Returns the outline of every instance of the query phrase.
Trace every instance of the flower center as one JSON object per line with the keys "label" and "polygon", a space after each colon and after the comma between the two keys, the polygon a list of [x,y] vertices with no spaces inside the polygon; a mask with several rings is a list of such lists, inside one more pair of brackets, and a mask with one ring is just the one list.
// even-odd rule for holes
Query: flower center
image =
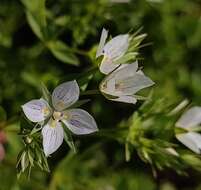
{"label": "flower center", "polygon": [[53,115],[54,120],[58,121],[62,119],[63,115],[63,113],[61,112],[55,111],[54,110]]}

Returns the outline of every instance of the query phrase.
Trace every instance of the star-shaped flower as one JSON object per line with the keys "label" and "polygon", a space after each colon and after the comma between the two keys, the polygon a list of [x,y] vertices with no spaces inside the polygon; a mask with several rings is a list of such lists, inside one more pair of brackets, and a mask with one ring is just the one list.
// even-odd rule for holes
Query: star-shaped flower
{"label": "star-shaped flower", "polygon": [[72,81],[66,82],[56,87],[52,93],[51,104],[50,104],[43,99],[38,99],[32,100],[22,106],[23,111],[28,119],[33,122],[39,123],[44,122],[47,118],[49,121],[42,127],[43,144],[44,152],[46,156],[50,155],[54,152],[59,148],[63,141],[64,135],[64,130],[62,126],[62,122],[73,134],[80,135],[88,134],[92,133],[98,130],[96,123],[93,117],[87,112],[81,109],[76,108],[72,109],[68,107],[72,106],[79,98],[79,87],[76,81]]}

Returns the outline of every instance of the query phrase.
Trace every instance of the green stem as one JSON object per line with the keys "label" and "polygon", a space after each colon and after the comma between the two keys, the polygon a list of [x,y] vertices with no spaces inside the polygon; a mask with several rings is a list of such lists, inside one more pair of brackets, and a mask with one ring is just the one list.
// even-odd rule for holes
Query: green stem
{"label": "green stem", "polygon": [[81,92],[81,95],[100,95],[101,94],[99,90],[88,90],[84,92]]}
{"label": "green stem", "polygon": [[105,137],[117,140],[119,139],[123,139],[126,138],[128,132],[128,128],[124,127],[126,128],[122,128],[108,129],[104,129],[100,130],[96,133],[93,134],[93,135],[101,137]]}

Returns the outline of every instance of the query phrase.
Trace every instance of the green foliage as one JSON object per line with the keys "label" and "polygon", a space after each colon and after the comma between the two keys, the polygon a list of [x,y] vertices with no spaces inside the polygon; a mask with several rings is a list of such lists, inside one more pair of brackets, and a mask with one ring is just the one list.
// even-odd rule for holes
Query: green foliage
{"label": "green foliage", "polygon": [[[200,188],[200,172],[201,168],[200,157],[189,150],[176,140],[175,133],[182,132],[175,128],[175,124],[185,108],[195,105],[201,105],[201,71],[200,67],[201,53],[201,38],[200,5],[198,0],[189,1],[185,0],[170,1],[132,0],[128,3],[113,3],[108,0],[89,1],[45,0],[23,0],[19,1],[11,0],[2,0],[0,8],[0,107],[0,129],[5,132],[8,141],[4,145],[6,157],[0,164],[0,190],[21,189],[41,190],[74,189],[80,190],[85,189],[109,189],[156,190],[179,189],[191,190]],[[42,97],[51,102],[49,92],[61,81],[78,80],[81,91],[81,100],[71,107],[84,107],[96,118],[100,131],[96,134],[83,137],[74,136],[67,131],[64,144],[47,162],[42,150],[40,130],[27,121],[22,119],[20,125],[21,111],[21,105],[31,99]],[[128,52],[118,63],[138,59],[140,67],[143,67],[147,75],[155,82],[154,93],[147,98],[147,90],[141,92],[138,96],[139,101],[135,106],[107,101],[104,97],[97,93],[98,86],[103,77],[97,70],[97,63],[94,58],[102,27],[108,28],[112,36],[128,32],[132,27],[134,31],[143,26],[142,30],[133,36],[129,51],[135,51],[136,53]],[[30,179],[21,173],[20,179],[16,179],[17,173],[15,167],[18,153],[22,150],[18,158],[18,171],[25,171],[25,174],[30,173]],[[182,102],[186,97],[189,101]],[[177,174],[182,174],[189,177],[180,176]],[[44,84],[41,90],[41,83]]]}
{"label": "green foliage", "polygon": [[51,41],[49,42],[48,42],[47,46],[56,58],[64,62],[65,63],[73,64],[74,65],[78,65],[79,63],[77,58],[71,53],[72,54],[68,53],[71,51],[69,47],[64,44],[63,42],[59,41]]}
{"label": "green foliage", "polygon": [[[36,166],[40,168],[42,170],[49,172],[49,167],[47,161],[47,159],[41,148],[42,147],[40,139],[41,139],[40,135],[38,132],[40,129],[41,128],[36,126],[32,129],[27,128],[28,126],[28,124],[24,122],[22,123],[21,121],[21,130],[20,134],[23,138],[23,142],[25,145],[24,149],[19,153],[16,167],[17,167],[19,178],[21,174],[21,173],[27,171],[28,171],[28,175],[30,178],[31,173],[31,169]],[[23,125],[26,125],[24,128]]]}
{"label": "green foliage", "polygon": [[29,0],[21,0],[26,9],[26,13],[27,19],[29,23],[29,24],[36,35],[42,40],[46,39],[45,38],[46,32],[46,15],[45,4],[45,0],[27,1]]}

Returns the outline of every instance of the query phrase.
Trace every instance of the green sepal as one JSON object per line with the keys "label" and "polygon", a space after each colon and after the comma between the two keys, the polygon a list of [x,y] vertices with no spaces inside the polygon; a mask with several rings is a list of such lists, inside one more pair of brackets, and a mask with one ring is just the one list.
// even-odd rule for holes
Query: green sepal
{"label": "green sepal", "polygon": [[62,126],[64,130],[64,139],[65,141],[73,152],[76,153],[77,153],[77,150],[73,140],[71,132],[68,130],[64,123],[62,123]]}
{"label": "green sepal", "polygon": [[127,64],[132,62],[136,60],[136,58],[139,53],[137,52],[129,52],[127,53],[123,56],[114,62],[114,64]]}
{"label": "green sepal", "polygon": [[47,88],[42,82],[41,85],[42,98],[48,102],[49,104],[51,101],[51,94]]}

